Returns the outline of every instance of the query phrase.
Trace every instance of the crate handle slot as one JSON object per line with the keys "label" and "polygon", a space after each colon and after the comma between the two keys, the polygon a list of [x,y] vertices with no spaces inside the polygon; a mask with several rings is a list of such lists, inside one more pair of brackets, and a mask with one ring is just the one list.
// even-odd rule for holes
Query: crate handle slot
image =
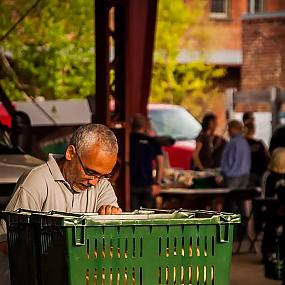
{"label": "crate handle slot", "polygon": [[37,214],[42,213],[46,213],[48,212],[44,212],[33,210],[21,208],[19,208],[13,212],[17,213],[21,213],[24,212],[29,213],[33,213]]}
{"label": "crate handle slot", "polygon": [[[149,212],[160,213],[166,213],[171,214],[180,210],[173,210],[175,209],[171,210],[160,209],[152,208],[147,208],[141,207],[140,206],[139,211],[144,211],[148,212],[151,211]],[[138,211],[138,210],[135,210],[135,212]]]}
{"label": "crate handle slot", "polygon": [[219,241],[222,243],[228,243],[229,241],[229,224],[225,223],[227,224],[221,224],[217,225],[219,226]]}
{"label": "crate handle slot", "polygon": [[48,214],[53,215],[61,215],[69,217],[71,217],[69,216],[74,217],[83,218],[84,216],[84,214],[76,213],[63,212],[59,211],[51,210],[53,211],[48,212]]}
{"label": "crate handle slot", "polygon": [[74,242],[75,246],[84,246],[85,244],[85,227],[84,225],[80,225],[80,226],[75,225],[73,226],[74,228]]}

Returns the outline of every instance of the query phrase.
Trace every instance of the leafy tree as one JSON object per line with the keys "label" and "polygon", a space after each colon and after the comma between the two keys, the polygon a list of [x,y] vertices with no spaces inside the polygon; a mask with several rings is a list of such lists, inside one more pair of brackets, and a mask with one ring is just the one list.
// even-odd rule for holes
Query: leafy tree
{"label": "leafy tree", "polygon": [[[39,4],[9,36],[4,41],[0,42],[0,48],[6,52],[11,53],[16,72],[21,82],[29,86],[30,93],[34,96],[42,96],[49,99],[84,97],[90,94],[94,94],[94,80],[95,76],[94,71],[94,14],[93,1],[87,0],[60,1],[58,0],[42,0]],[[12,1],[6,0],[0,1],[1,20],[0,23],[0,32],[2,36],[31,5],[31,1],[23,0]],[[23,98],[23,94],[16,89],[14,83],[7,78],[1,81],[7,93],[12,100],[18,100]]]}
{"label": "leafy tree", "polygon": [[193,48],[200,48],[198,49],[206,52],[211,30],[207,25],[200,25],[204,15],[205,1],[197,0],[193,0],[189,3],[181,0],[172,1],[170,6],[168,0],[160,0],[159,4],[156,41],[154,57],[154,64],[150,100],[153,102],[159,102],[172,103],[182,105],[191,110],[196,116],[200,116],[206,103],[211,97],[215,97],[217,92],[214,85],[214,80],[225,76],[225,70],[221,68],[216,68],[210,65],[205,64],[204,58],[200,57],[192,62],[183,64],[178,62],[177,59],[182,48],[187,49],[194,57]]}
{"label": "leafy tree", "polygon": [[[42,96],[48,99],[82,98],[95,92],[94,80],[95,76],[94,31],[94,0],[74,0],[70,1],[50,0],[41,0],[37,6],[24,20],[4,41],[0,42],[0,47],[3,51],[11,53],[15,70],[21,82],[27,86],[30,94],[34,96]],[[196,49],[202,50],[207,49],[210,31],[209,27],[201,24],[204,14],[204,6],[207,1],[195,0],[188,1],[178,0],[159,0],[159,6],[155,52],[151,96],[151,101],[160,102],[166,102],[184,105],[198,116],[201,112],[205,101],[215,93],[213,79],[223,76],[224,70],[215,68],[204,63],[202,58],[197,61],[185,64],[178,63],[177,58],[181,49],[187,48],[191,50]],[[0,0],[1,17],[0,26],[0,37],[8,30],[31,5],[31,1],[25,0]],[[4,78],[1,82],[10,98],[14,100],[23,99],[23,93],[16,88],[14,82],[9,78]]]}

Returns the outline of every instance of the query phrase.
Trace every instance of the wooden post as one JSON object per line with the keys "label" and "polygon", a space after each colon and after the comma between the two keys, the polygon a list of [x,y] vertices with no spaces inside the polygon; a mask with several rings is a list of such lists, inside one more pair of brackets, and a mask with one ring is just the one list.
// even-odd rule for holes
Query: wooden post
{"label": "wooden post", "polygon": [[228,121],[234,118],[234,103],[235,89],[231,89],[233,88],[229,89],[226,89],[225,93],[226,99],[226,117],[227,121]]}
{"label": "wooden post", "polygon": [[[117,181],[117,196],[121,207],[125,210],[130,210],[130,190],[129,167],[129,135],[130,129],[129,125],[131,117],[137,113],[147,113],[146,107],[149,95],[152,64],[152,59],[156,18],[157,0],[95,0],[95,32],[96,54],[96,95],[93,101],[95,113],[92,116],[92,122],[97,122],[107,125],[113,129],[117,136],[119,144],[119,154],[121,165],[121,170],[120,175]],[[110,100],[111,96],[115,100],[114,108],[110,111]],[[114,50],[114,58],[111,58],[111,50]],[[111,83],[111,72],[114,77]]]}

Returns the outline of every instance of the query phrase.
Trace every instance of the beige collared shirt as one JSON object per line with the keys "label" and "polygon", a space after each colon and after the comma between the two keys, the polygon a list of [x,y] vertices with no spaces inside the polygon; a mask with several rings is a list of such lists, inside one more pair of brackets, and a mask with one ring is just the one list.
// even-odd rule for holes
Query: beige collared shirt
{"label": "beige collared shirt", "polygon": [[[97,212],[102,205],[109,205],[118,206],[116,196],[113,188],[110,182],[105,179],[100,180],[97,185],[79,193],[73,191],[68,183],[64,178],[60,170],[56,161],[56,156],[50,154],[47,163],[41,165],[31,170],[20,177],[18,181],[10,201],[6,208],[7,211],[13,211],[20,208],[46,212],[51,210],[67,212]],[[0,224],[0,242],[6,239],[6,230],[3,221]]]}

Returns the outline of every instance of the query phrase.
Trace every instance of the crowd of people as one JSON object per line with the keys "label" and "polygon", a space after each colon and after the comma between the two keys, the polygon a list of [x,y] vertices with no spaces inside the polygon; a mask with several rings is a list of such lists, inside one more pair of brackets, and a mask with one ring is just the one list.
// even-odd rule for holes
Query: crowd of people
{"label": "crowd of people", "polygon": [[232,120],[228,123],[228,129],[229,139],[228,143],[223,137],[218,137],[215,133],[217,126],[217,115],[210,113],[205,115],[202,122],[202,129],[196,140],[196,148],[193,157],[193,168],[201,171],[208,168],[219,168],[221,175],[216,178],[217,184],[234,189],[239,189],[251,187],[262,187],[266,195],[271,197],[275,195],[283,199],[284,191],[279,191],[285,187],[285,146],[284,127],[280,127],[272,136],[269,149],[262,140],[255,138],[256,125],[253,112],[246,112],[243,116],[242,121]]}
{"label": "crowd of people", "polygon": [[196,148],[193,155],[193,168],[196,170],[203,170],[209,168],[221,168],[220,175],[216,180],[217,184],[232,188],[245,188],[249,186],[261,186],[263,174],[267,169],[267,165],[270,158],[269,152],[264,142],[255,138],[255,122],[253,113],[248,112],[243,115],[243,122],[236,120],[231,120],[228,124],[229,141],[228,142],[222,137],[215,134],[217,126],[217,115],[210,113],[205,115],[202,122],[202,130],[196,140]]}
{"label": "crowd of people", "polygon": [[[111,182],[115,175],[118,158],[118,145],[117,140],[113,132],[105,126],[96,124],[88,124],[75,130],[63,156],[50,154],[47,162],[23,174],[20,178],[6,210],[12,211],[21,208],[39,211],[47,211],[54,210],[70,212],[97,212],[101,214],[117,214],[121,213]],[[285,202],[285,127],[278,129],[272,138],[269,150],[262,141],[255,138],[255,122],[253,113],[244,113],[243,122],[233,120],[228,123],[229,140],[215,134],[218,123],[217,116],[212,113],[206,114],[202,122],[202,129],[196,140],[196,148],[193,154],[193,169],[200,171],[210,168],[217,168],[221,171],[214,182],[219,186],[242,189],[253,186],[261,186],[264,179],[265,193],[269,197],[277,196],[279,200]],[[131,205],[134,210],[141,206],[149,208],[155,206],[154,197],[159,194],[163,175],[163,156],[161,140],[154,136],[148,119],[143,114],[136,114],[131,122],[130,149],[130,165]],[[0,283],[5,284],[1,278],[5,279],[9,284],[9,269],[7,259],[8,248],[5,224],[1,220],[0,225]],[[264,236],[270,240],[271,236]]]}
{"label": "crowd of people", "polygon": [[[198,171],[203,171],[209,169],[218,169],[220,174],[215,178],[213,187],[225,187],[233,189],[240,189],[258,187],[262,187],[267,196],[272,196],[277,194],[279,188],[285,186],[284,174],[285,156],[285,140],[275,133],[272,137],[269,149],[263,141],[255,137],[256,127],[255,117],[253,112],[247,112],[243,114],[242,121],[234,120],[229,121],[227,127],[228,135],[221,136],[216,134],[216,130],[218,126],[218,117],[213,113],[207,113],[202,120],[202,129],[196,139],[196,149],[194,150],[191,165],[191,169]],[[131,189],[131,205],[133,210],[140,206],[147,207],[155,207],[154,198],[159,192],[161,183],[163,179],[163,154],[161,146],[152,132],[150,121],[143,114],[136,114],[132,120],[131,126],[130,147],[130,167]],[[222,210],[223,205],[221,203],[215,210]]]}
{"label": "crowd of people", "polygon": [[[217,210],[227,209],[234,212],[238,209],[242,215],[243,221],[248,220],[247,225],[247,235],[252,240],[256,239],[257,232],[255,231],[260,218],[263,225],[263,236],[261,249],[262,255],[262,260],[265,266],[265,275],[269,278],[276,278],[277,264],[284,262],[285,254],[285,231],[284,227],[285,215],[285,126],[281,126],[276,130],[271,139],[269,149],[262,140],[255,138],[255,134],[256,126],[253,112],[246,112],[243,116],[242,121],[234,120],[228,122],[229,142],[215,135],[217,124],[217,117],[211,113],[204,116],[202,124],[202,130],[196,140],[196,149],[193,156],[193,165],[194,169],[202,171],[208,168],[220,168],[220,174],[216,179],[217,186],[222,186],[237,190],[248,189],[255,187],[261,187],[265,199],[263,199],[263,218],[255,216],[255,221],[253,220],[252,201],[249,199],[242,201],[224,201],[221,199],[214,199],[213,207]],[[231,208],[235,204],[239,204],[237,209]],[[230,209],[228,205],[222,204],[231,204]]]}

